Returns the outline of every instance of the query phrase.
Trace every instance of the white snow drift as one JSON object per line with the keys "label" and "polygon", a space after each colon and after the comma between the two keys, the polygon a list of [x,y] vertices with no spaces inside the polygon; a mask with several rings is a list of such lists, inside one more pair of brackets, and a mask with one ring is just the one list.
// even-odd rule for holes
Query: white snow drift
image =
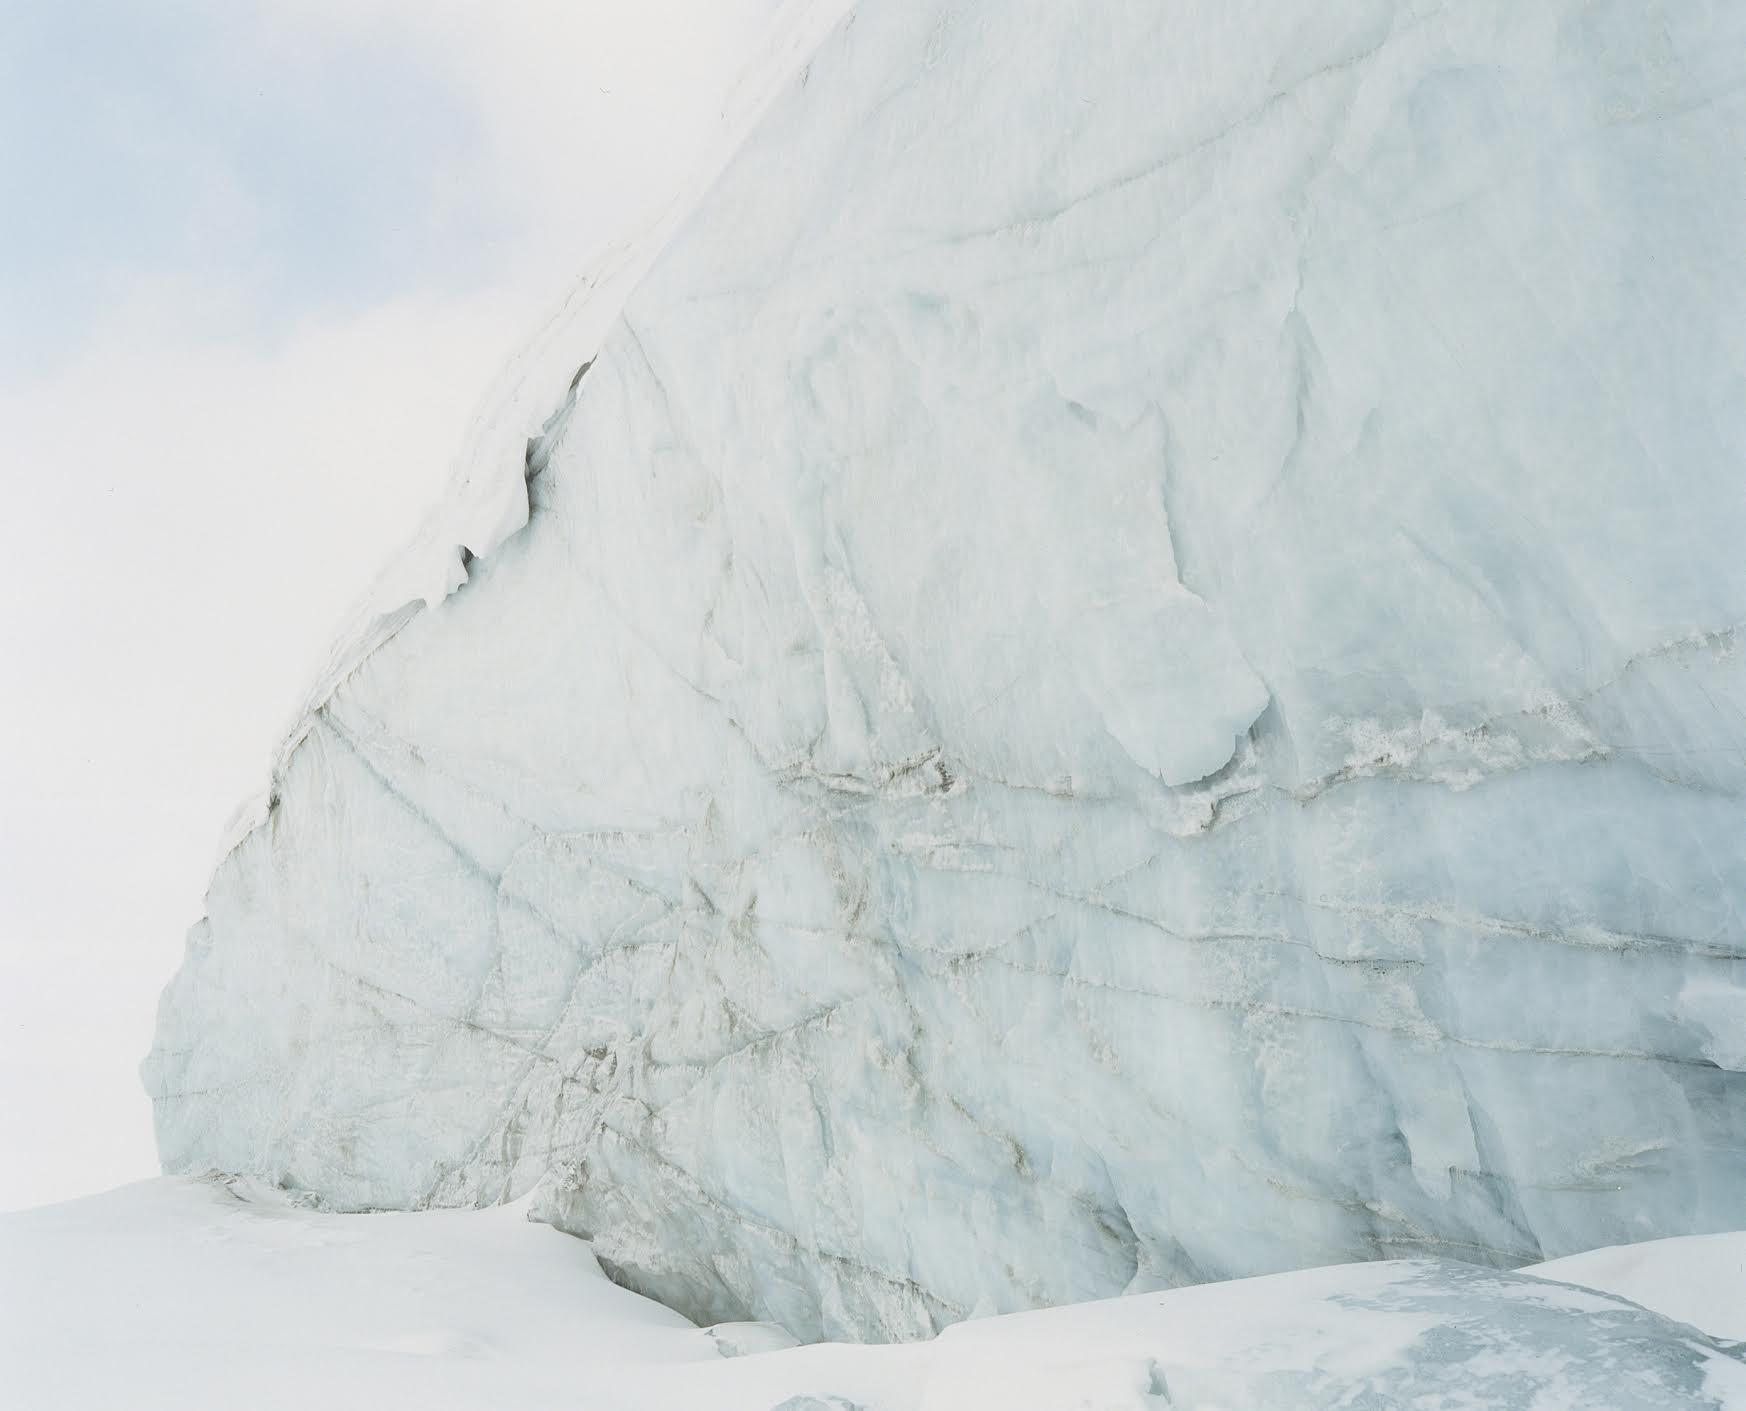
{"label": "white snow drift", "polygon": [[[1417,1260],[1316,1270],[960,1324],[934,1342],[874,1348],[839,1344],[780,1350],[790,1340],[763,1324],[696,1329],[666,1309],[606,1281],[582,1243],[525,1221],[521,1209],[334,1217],[291,1206],[274,1192],[166,1179],[43,1210],[0,1216],[0,1402],[34,1411],[255,1411],[407,1407],[425,1411],[1245,1411],[1305,1411],[1360,1406],[1446,1411],[1742,1411],[1746,1406],[1746,1360],[1723,1339],[1746,1324],[1746,1236],[1715,1236],[1607,1250],[1537,1272],[1564,1282]],[[1703,1305],[1693,1327],[1669,1319],[1660,1295]]]}

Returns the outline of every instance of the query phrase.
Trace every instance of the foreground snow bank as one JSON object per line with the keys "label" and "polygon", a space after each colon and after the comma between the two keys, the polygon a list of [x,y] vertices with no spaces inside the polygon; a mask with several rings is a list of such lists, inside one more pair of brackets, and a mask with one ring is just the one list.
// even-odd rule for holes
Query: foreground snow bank
{"label": "foreground snow bank", "polygon": [[1664,1239],[1647,1243],[1602,1249],[1534,1266],[1531,1272],[1541,1277],[1612,1292],[1670,1317],[1694,1325],[1719,1338],[1746,1342],[1746,1231],[1728,1234]]}
{"label": "foreground snow bank", "polygon": [[[168,1178],[0,1220],[0,1402],[28,1408],[382,1407],[698,1411],[1033,1411],[1366,1406],[1583,1408],[1746,1407],[1746,1360],[1717,1338],[1746,1328],[1745,1235],[1682,1239],[1595,1253],[1544,1267],[1545,1279],[1422,1260],[1342,1266],[962,1323],[929,1344],[879,1347],[824,1345],[734,1356],[782,1344],[774,1330],[743,1326],[705,1331],[603,1277],[586,1244],[524,1220],[519,1209],[341,1217],[292,1207],[271,1192]],[[1620,1290],[1700,1320],[1708,1334],[1618,1297]]]}

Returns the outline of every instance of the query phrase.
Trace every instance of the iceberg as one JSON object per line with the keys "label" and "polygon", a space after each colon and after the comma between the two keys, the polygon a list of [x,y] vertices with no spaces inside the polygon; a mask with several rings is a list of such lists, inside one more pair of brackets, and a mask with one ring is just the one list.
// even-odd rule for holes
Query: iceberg
{"label": "iceberg", "polygon": [[[240,1173],[344,1211],[533,1203],[541,1218],[588,1237],[611,1276],[702,1323],[775,1322],[799,1338],[917,1339],[968,1317],[1347,1261],[1459,1259],[1498,1270],[1607,1245],[1746,1226],[1746,554],[1746,279],[1740,259],[1746,7],[1597,4],[1099,0],[869,0],[835,21],[696,200],[576,305],[464,462],[455,521],[339,652],[217,871],[144,1067],[167,1171]],[[1520,1286],[1475,1272],[1435,1287],[1455,1302]]]}

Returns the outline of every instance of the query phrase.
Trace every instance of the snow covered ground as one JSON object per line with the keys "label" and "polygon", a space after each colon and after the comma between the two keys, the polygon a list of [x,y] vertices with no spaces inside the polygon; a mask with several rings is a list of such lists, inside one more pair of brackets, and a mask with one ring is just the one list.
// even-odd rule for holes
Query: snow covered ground
{"label": "snow covered ground", "polygon": [[1547,1280],[1417,1260],[1342,1266],[967,1322],[922,1345],[787,1347],[785,1335],[756,1324],[705,1330],[604,1278],[585,1243],[524,1219],[522,1208],[339,1216],[294,1207],[276,1192],[168,1178],[57,1206],[0,1217],[0,1405],[29,1409],[379,1408],[628,1411],[1139,1411],[1143,1408],[1308,1411],[1317,1407],[1532,1408],[1536,1411],[1604,1411],[1608,1408],[1746,1407],[1746,1350],[1725,1340],[1746,1336],[1746,1233],[1679,1239],[1592,1253],[1538,1267]]}

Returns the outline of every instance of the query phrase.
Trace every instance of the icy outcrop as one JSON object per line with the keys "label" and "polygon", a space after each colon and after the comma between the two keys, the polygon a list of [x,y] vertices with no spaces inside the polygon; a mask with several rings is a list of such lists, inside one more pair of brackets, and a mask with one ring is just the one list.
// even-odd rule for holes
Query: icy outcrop
{"label": "icy outcrop", "polygon": [[1648,1237],[1746,1225],[1746,848],[1745,282],[1740,265],[1746,13],[1740,6],[1351,0],[1338,4],[867,3],[829,37],[638,286],[611,331],[554,385],[527,525],[473,564],[466,588],[351,657],[283,762],[274,809],[225,859],[164,1006],[148,1072],[166,1167],[253,1172],[346,1208],[492,1202],[539,1186],[547,1218],[588,1235],[615,1276],[703,1321],[775,1320],[800,1336],[910,1337],[976,1313],[1360,1257],[1443,1253],[1503,1265]]}
{"label": "icy outcrop", "polygon": [[451,470],[450,484],[413,535],[390,558],[353,610],[279,744],[265,790],[241,803],[226,828],[222,846],[225,854],[267,818],[292,755],[336,687],[370,654],[424,608],[434,607],[467,583],[472,560],[491,553],[528,523],[527,480],[544,468],[544,437],[569,408],[578,379],[616,319],[626,299],[695,203],[695,192],[713,181],[788,79],[850,5],[850,0],[773,0],[762,43],[731,86],[719,121],[702,145],[690,184],[649,222],[601,254],[500,374],[488,392]]}

